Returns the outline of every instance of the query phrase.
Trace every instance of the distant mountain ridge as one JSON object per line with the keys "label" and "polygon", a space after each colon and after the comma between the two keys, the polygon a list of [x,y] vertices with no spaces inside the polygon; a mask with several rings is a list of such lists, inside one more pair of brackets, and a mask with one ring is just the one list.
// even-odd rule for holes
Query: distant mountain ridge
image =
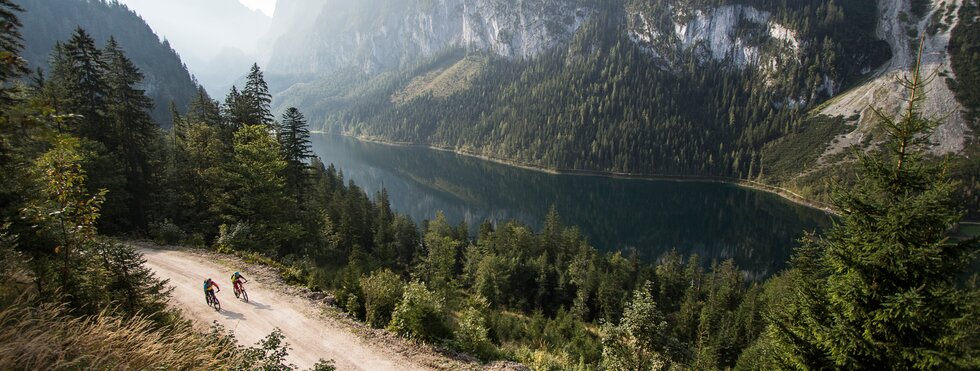
{"label": "distant mountain ridge", "polygon": [[171,126],[170,102],[174,102],[180,111],[185,111],[197,89],[197,83],[185,67],[179,56],[166,41],[162,41],[138,15],[119,3],[100,0],[20,0],[16,2],[26,10],[19,15],[24,26],[22,30],[25,46],[23,56],[33,68],[47,68],[50,54],[56,42],[66,41],[76,27],[82,27],[92,35],[101,46],[110,36],[114,36],[128,56],[144,75],[144,88],[155,104],[151,115],[158,124],[165,127]]}
{"label": "distant mountain ridge", "polygon": [[[374,0],[359,2],[320,0],[298,12],[302,1],[281,0],[273,24],[297,24],[296,28],[279,31],[266,71],[284,81],[299,81],[277,85],[275,105],[300,107],[315,125],[327,131],[385,141],[424,144],[534,167],[658,175],[706,175],[755,180],[788,187],[799,193],[818,198],[826,196],[825,180],[849,158],[845,147],[859,148],[875,143],[867,108],[872,103],[890,108],[902,99],[890,83],[909,68],[919,35],[925,35],[927,67],[940,73],[923,113],[946,119],[933,138],[939,145],[935,153],[963,153],[974,131],[961,113],[968,108],[947,89],[945,78],[955,79],[946,48],[960,19],[955,14],[973,3],[960,0],[805,1],[801,0],[610,0]],[[861,95],[866,86],[877,86],[875,94]]]}

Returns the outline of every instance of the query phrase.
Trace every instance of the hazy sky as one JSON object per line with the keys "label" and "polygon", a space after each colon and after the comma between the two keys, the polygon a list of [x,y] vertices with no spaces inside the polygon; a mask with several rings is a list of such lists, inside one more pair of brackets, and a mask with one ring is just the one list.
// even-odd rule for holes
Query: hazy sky
{"label": "hazy sky", "polygon": [[269,46],[259,44],[269,29],[272,14],[277,0],[119,0],[141,16],[160,37],[167,39],[193,73],[209,90],[230,82],[247,71],[249,65],[260,58],[260,50]]}
{"label": "hazy sky", "polygon": [[239,0],[242,4],[249,8],[253,10],[259,10],[261,11],[270,17],[273,15],[276,3],[277,0]]}

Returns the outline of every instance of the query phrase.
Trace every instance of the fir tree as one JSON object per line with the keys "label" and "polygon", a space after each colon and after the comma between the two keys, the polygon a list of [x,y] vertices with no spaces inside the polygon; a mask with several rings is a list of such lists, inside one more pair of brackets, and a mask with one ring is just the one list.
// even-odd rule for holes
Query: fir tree
{"label": "fir tree", "polygon": [[247,98],[238,91],[237,87],[233,86],[232,87],[225,99],[223,110],[224,116],[224,120],[228,126],[232,131],[236,131],[244,125],[249,124],[249,102]]}
{"label": "fir tree", "polygon": [[110,139],[106,119],[108,87],[105,80],[106,68],[101,52],[95,45],[95,40],[83,29],[77,28],[68,42],[55,47],[52,63],[52,84],[56,85],[57,92],[64,95],[59,98],[61,111],[81,115],[73,131],[82,137],[98,141],[110,148],[114,146]]}
{"label": "fir tree", "polygon": [[146,225],[147,200],[149,199],[149,180],[152,176],[149,149],[158,137],[158,129],[150,116],[153,105],[152,101],[139,86],[142,82],[144,76],[125,55],[114,38],[110,38],[102,52],[107,66],[105,79],[107,87],[108,118],[112,125],[114,142],[119,144],[115,150],[122,159],[125,165],[124,173],[126,177],[127,191],[132,196],[129,200],[129,220],[137,229],[144,229]]}
{"label": "fir tree", "polygon": [[246,78],[246,83],[241,95],[248,104],[248,113],[245,119],[244,123],[249,124],[261,124],[266,126],[267,128],[272,129],[275,123],[274,118],[271,112],[271,105],[272,97],[269,91],[268,85],[264,79],[264,75],[257,64],[253,64],[249,73]]}
{"label": "fir tree", "polygon": [[11,96],[12,88],[8,86],[8,82],[13,79],[23,75],[27,71],[26,62],[19,55],[23,47],[23,43],[20,32],[21,24],[16,12],[22,11],[22,8],[9,0],[0,0],[0,108],[10,104],[14,101]]}
{"label": "fir tree", "polygon": [[305,118],[301,112],[294,107],[290,107],[283,115],[278,136],[283,155],[287,162],[286,177],[286,183],[288,191],[300,202],[303,197],[303,186],[307,179],[308,167],[307,161],[312,157],[310,135]]}
{"label": "fir tree", "polygon": [[955,183],[947,177],[947,162],[935,164],[925,159],[929,134],[937,123],[920,116],[918,106],[923,101],[924,84],[918,68],[905,84],[910,94],[904,114],[895,120],[878,111],[879,123],[888,136],[883,148],[870,154],[859,154],[861,167],[857,184],[850,187],[838,186],[835,191],[836,206],[844,215],[824,237],[808,239],[794,258],[794,264],[801,272],[797,290],[791,301],[776,310],[776,363],[785,368],[948,369],[979,367],[976,360],[977,343],[971,340],[971,323],[977,323],[976,290],[958,288],[959,277],[977,250],[976,242],[952,243],[946,235],[962,215],[954,200]]}
{"label": "fir tree", "polygon": [[210,97],[203,86],[199,86],[195,95],[189,106],[187,113],[187,121],[195,123],[201,123],[214,126],[218,126],[223,122],[221,109],[221,105]]}

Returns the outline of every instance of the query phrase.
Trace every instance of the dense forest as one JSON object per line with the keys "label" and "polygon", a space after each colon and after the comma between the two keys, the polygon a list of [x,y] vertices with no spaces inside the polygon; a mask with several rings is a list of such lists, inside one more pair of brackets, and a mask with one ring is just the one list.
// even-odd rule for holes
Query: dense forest
{"label": "dense forest", "polygon": [[130,59],[145,74],[140,86],[155,103],[150,112],[151,118],[159,125],[166,126],[170,124],[169,103],[174,102],[181,111],[186,109],[196,91],[197,84],[177,54],[166,40],[162,41],[140,16],[119,2],[103,0],[23,0],[18,3],[26,10],[22,17],[25,50],[22,54],[32,72],[39,68],[47,69],[50,60],[50,52],[57,42],[67,40],[76,27],[83,27],[100,46],[113,36]]}
{"label": "dense forest", "polygon": [[[880,118],[889,140],[884,148],[861,156],[857,185],[835,187],[836,205],[844,214],[826,235],[809,235],[794,256],[791,268],[764,281],[749,282],[731,261],[710,262],[708,270],[698,257],[669,253],[648,264],[631,252],[600,253],[553,210],[538,231],[516,222],[482,225],[473,239],[465,224],[453,227],[441,214],[419,225],[390,209],[387,192],[370,195],[311,153],[307,120],[299,110],[290,107],[278,119],[270,112],[271,97],[261,69],[254,65],[240,90],[235,86],[220,103],[199,88],[186,113],[173,109],[171,129],[165,132],[151,122],[149,98],[140,86],[143,75],[113,38],[102,47],[81,27],[52,50],[47,79],[17,80],[27,72],[22,58],[17,5],[0,0],[0,79],[0,171],[0,269],[2,314],[0,364],[12,368],[172,368],[283,369],[282,336],[275,332],[255,347],[240,348],[219,328],[199,335],[165,306],[167,287],[142,266],[139,254],[117,238],[150,237],[163,243],[188,245],[239,254],[276,265],[291,282],[334,292],[339,306],[353,317],[411,339],[471,354],[483,360],[516,359],[536,369],[796,369],[833,368],[968,369],[978,367],[976,278],[963,279],[979,248],[976,240],[952,241],[946,237],[962,216],[945,165],[922,161],[928,144],[919,139],[936,124],[917,115],[918,75],[912,76],[908,109],[900,118]],[[47,347],[27,347],[65,334],[84,334],[88,341],[58,341]],[[162,344],[183,351],[152,353],[141,351],[141,344]],[[121,347],[118,333],[138,333]]]}

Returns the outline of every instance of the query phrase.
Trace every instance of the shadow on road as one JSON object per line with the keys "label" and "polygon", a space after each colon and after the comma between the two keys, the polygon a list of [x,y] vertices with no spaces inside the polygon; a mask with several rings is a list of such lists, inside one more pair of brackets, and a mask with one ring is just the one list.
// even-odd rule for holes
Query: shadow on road
{"label": "shadow on road", "polygon": [[244,319],[244,315],[241,313],[234,312],[223,309],[219,313],[229,319],[235,320],[239,320]]}
{"label": "shadow on road", "polygon": [[264,310],[268,310],[272,309],[270,305],[264,304],[263,303],[252,300],[248,302],[257,308],[257,309]]}

